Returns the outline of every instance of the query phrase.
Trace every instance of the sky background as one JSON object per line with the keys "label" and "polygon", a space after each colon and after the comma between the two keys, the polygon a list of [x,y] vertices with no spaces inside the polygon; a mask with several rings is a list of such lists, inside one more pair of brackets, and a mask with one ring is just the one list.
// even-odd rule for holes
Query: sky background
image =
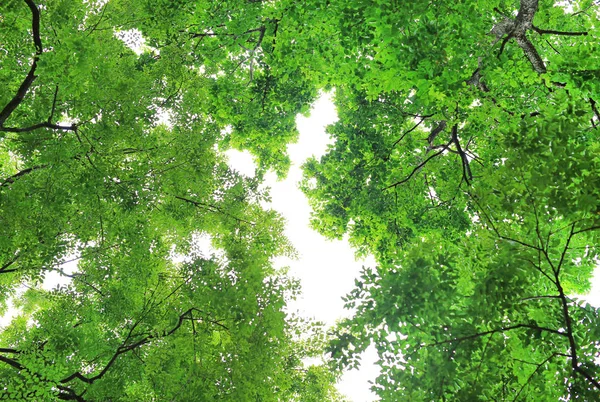
{"label": "sky background", "polygon": [[[311,317],[323,322],[328,326],[334,325],[337,319],[350,316],[352,312],[344,310],[342,298],[354,288],[354,280],[358,277],[363,266],[375,266],[375,262],[372,258],[356,261],[353,251],[346,240],[328,240],[309,227],[310,209],[307,199],[297,186],[302,177],[301,165],[311,156],[320,157],[326,153],[327,146],[331,141],[324,128],[338,119],[330,94],[324,94],[314,104],[309,118],[298,116],[296,121],[300,135],[298,142],[287,147],[292,163],[291,168],[285,180],[278,181],[274,173],[267,173],[265,186],[270,187],[272,201],[268,206],[282,214],[287,222],[285,233],[298,252],[298,259],[278,258],[275,262],[276,267],[286,266],[290,268],[289,274],[300,279],[302,287],[302,296],[288,307],[290,311],[298,310],[302,316]],[[345,373],[338,386],[339,390],[355,402],[370,402],[378,399],[369,389],[378,372],[374,363],[377,357],[373,347],[364,354],[362,368]],[[250,153],[232,150],[227,151],[230,166],[244,175],[253,176],[255,167]]]}

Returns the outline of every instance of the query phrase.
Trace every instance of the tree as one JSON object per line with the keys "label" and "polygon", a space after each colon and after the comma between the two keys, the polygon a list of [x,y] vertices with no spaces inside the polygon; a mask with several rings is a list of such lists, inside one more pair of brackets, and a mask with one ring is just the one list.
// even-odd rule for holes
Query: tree
{"label": "tree", "polygon": [[[375,388],[383,400],[598,400],[598,310],[577,300],[574,295],[586,291],[597,256],[600,180],[598,131],[600,94],[597,2],[585,0],[562,5],[540,0],[400,4],[393,0],[235,1],[122,1],[10,0],[0,8],[1,37],[0,152],[0,275],[3,303],[12,295],[22,312],[0,336],[3,399],[124,400],[336,400],[334,372],[322,366],[304,367],[302,358],[320,353],[325,336],[318,329],[286,318],[283,307],[296,290],[295,283],[269,265],[273,256],[293,252],[282,234],[282,219],[259,205],[269,195],[258,185],[268,168],[284,175],[289,162],[284,147],[296,137],[294,117],[306,111],[319,90],[335,87],[340,120],[329,129],[335,141],[326,157],[306,163],[303,187],[314,207],[314,227],[330,237],[348,236],[359,254],[374,253],[379,266],[366,270],[347,300],[357,313],[337,327],[328,349],[339,367],[358,365],[358,354],[373,342],[378,347],[382,371]],[[245,178],[228,169],[222,151],[231,147],[251,151],[260,169],[256,179]],[[50,270],[72,280],[49,293],[39,285]],[[195,249],[197,236],[208,236],[217,252],[212,256]],[[65,271],[64,261],[77,258],[77,270]]]}
{"label": "tree", "polygon": [[[12,0],[0,6],[1,68],[0,121],[0,260],[1,303],[14,302],[21,312],[0,335],[0,394],[2,400],[133,400],[340,400],[333,386],[337,376],[323,366],[304,367],[304,357],[319,356],[325,338],[316,324],[298,322],[285,314],[285,304],[297,294],[297,283],[271,266],[272,257],[294,253],[284,236],[281,217],[259,205],[269,195],[259,188],[259,180],[246,178],[229,169],[222,151],[234,146],[252,150],[262,172],[271,167],[283,175],[289,162],[283,150],[296,136],[294,120],[317,94],[316,86],[294,66],[279,67],[271,55],[280,29],[279,8],[255,2],[219,4],[212,2],[126,1]],[[51,272],[68,279],[52,291],[42,289],[43,279]],[[199,250],[195,238],[210,237],[214,253]],[[68,260],[76,260],[77,268],[71,272],[64,267]],[[312,342],[303,341],[300,332],[315,336]]]}
{"label": "tree", "polygon": [[368,344],[377,346],[382,370],[374,389],[383,400],[596,400],[600,394],[598,355],[598,310],[573,296],[588,291],[591,273],[597,263],[600,168],[597,136],[600,119],[597,102],[600,97],[598,69],[598,6],[592,2],[572,2],[568,7],[537,0],[445,3],[413,2],[408,4],[386,1],[331,1],[329,6],[342,51],[330,60],[330,85],[335,86],[339,120],[328,129],[335,142],[323,158],[306,163],[303,187],[314,208],[313,226],[331,238],[347,235],[359,254],[373,253],[379,263],[376,269],[367,269],[347,299],[347,306],[356,310],[356,316],[339,324],[329,350],[340,367],[355,367]]}

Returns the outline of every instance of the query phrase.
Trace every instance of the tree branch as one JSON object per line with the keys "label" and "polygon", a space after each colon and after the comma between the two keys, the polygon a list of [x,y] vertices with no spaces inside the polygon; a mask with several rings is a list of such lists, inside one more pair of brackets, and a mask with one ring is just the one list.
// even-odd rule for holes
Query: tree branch
{"label": "tree branch", "polygon": [[6,186],[15,182],[15,180],[32,172],[35,170],[46,168],[49,165],[37,165],[32,167],[24,169],[13,175],[7,178],[1,183],[0,184],[0,188]]}
{"label": "tree branch", "polygon": [[85,280],[85,275],[81,273],[77,273],[69,274],[65,272],[62,269],[58,268],[52,268],[54,269],[50,269],[50,271],[54,271],[59,273],[60,275],[79,281],[85,285],[91,288],[101,296],[106,298],[106,295],[99,289],[94,285]]}
{"label": "tree branch", "polygon": [[40,14],[38,9],[33,0],[24,0],[30,9],[32,16],[32,34],[36,50],[36,54],[38,55],[42,54],[43,50],[40,34]]}
{"label": "tree branch", "polygon": [[77,130],[77,124],[72,124],[68,126],[63,126],[55,124],[48,122],[41,122],[43,123],[38,123],[31,126],[22,128],[8,127],[0,127],[0,132],[4,132],[21,133],[33,131],[40,128],[48,128],[58,130],[69,131],[73,131]]}
{"label": "tree branch", "polygon": [[438,126],[433,129],[429,135],[426,140],[427,141],[429,145],[428,150],[434,149],[433,148],[433,144],[435,140],[440,133],[446,129],[447,123],[445,120],[443,120],[439,122]]}
{"label": "tree branch", "polygon": [[13,359],[9,358],[5,356],[0,355],[0,361],[1,361],[9,365],[18,370],[23,370],[26,368],[22,365],[17,361]]}
{"label": "tree branch", "polygon": [[452,142],[456,145],[457,151],[461,159],[462,165],[463,174],[463,178],[470,187],[470,182],[473,178],[468,158],[466,154],[463,150],[460,144],[457,133],[458,128],[457,124],[452,127]]}
{"label": "tree branch", "polygon": [[11,100],[4,108],[0,113],[0,127],[2,127],[4,123],[12,113],[21,103],[24,99],[32,84],[36,77],[35,73],[37,66],[37,56],[36,56],[28,73],[26,77],[20,86],[15,95]]}
{"label": "tree branch", "polygon": [[46,122],[38,123],[28,127],[22,128],[8,127],[4,127],[4,123],[22,102],[30,89],[34,81],[37,77],[35,74],[39,57],[43,52],[43,48],[40,35],[40,14],[38,9],[32,0],[24,0],[30,9],[32,14],[32,33],[34,44],[36,49],[32,64],[26,77],[18,89],[16,94],[0,112],[0,132],[7,132],[18,133],[29,132],[41,128],[48,128],[58,130],[75,131],[78,125],[74,124],[67,126],[56,125],[51,123],[55,113],[58,90],[57,85],[54,94],[51,112]]}
{"label": "tree branch", "polygon": [[574,231],[575,223],[572,223],[570,232],[564,247],[559,261],[556,270],[556,276],[560,275],[560,271],[562,267],[566,254],[569,248],[569,245],[575,233]]}
{"label": "tree branch", "polygon": [[578,366],[574,368],[575,372],[581,375],[589,381],[596,389],[600,390],[600,382],[594,378],[582,368]]}
{"label": "tree branch", "polygon": [[492,28],[492,33],[496,34],[497,40],[505,34],[498,56],[503,52],[504,48],[508,41],[514,38],[517,43],[521,48],[530,62],[535,71],[541,74],[546,73],[546,67],[535,46],[531,43],[526,34],[528,30],[533,29],[532,22],[538,8],[538,0],[521,0],[518,14],[514,20],[507,17]]}
{"label": "tree branch", "polygon": [[224,211],[220,208],[214,205],[209,204],[198,201],[193,200],[183,197],[174,195],[173,197],[177,199],[191,204],[196,207],[201,208],[214,213],[216,212],[232,218],[238,221],[238,222],[242,222],[254,226],[255,223],[239,218]]}
{"label": "tree branch", "polygon": [[37,61],[39,57],[43,52],[43,48],[40,36],[40,14],[38,9],[32,0],[24,0],[30,9],[32,14],[32,34],[34,43],[36,50],[34,58],[28,74],[18,89],[16,94],[0,112],[0,127],[2,127],[5,122],[15,109],[22,103],[32,84],[36,77],[35,73],[37,66]]}
{"label": "tree branch", "polygon": [[392,148],[393,148],[400,142],[404,139],[406,135],[407,135],[413,131],[420,126],[425,119],[426,118],[421,118],[421,120],[411,128],[403,133],[400,138],[393,143],[391,147]]}
{"label": "tree branch", "polygon": [[196,308],[190,308],[181,314],[176,325],[172,328],[163,332],[162,334],[148,334],[138,341],[128,344],[133,332],[139,321],[133,325],[123,343],[118,347],[116,351],[105,366],[98,374],[88,377],[83,374],[79,371],[75,372],[59,381],[61,384],[65,384],[77,379],[88,384],[92,384],[103,377],[117,360],[119,356],[151,342],[155,340],[170,336],[180,328],[185,320],[202,320],[221,327],[228,330],[226,326],[217,321],[193,317],[193,312],[204,312]]}
{"label": "tree branch", "polygon": [[50,115],[47,121],[48,125],[49,124],[52,122],[54,115],[56,107],[56,104],[59,87],[56,84],[55,92],[53,98],[52,106]]}
{"label": "tree branch", "polygon": [[423,345],[421,346],[428,347],[436,346],[444,344],[460,342],[467,340],[475,339],[487,335],[509,331],[517,329],[525,328],[548,332],[567,337],[567,333],[562,332],[549,328],[544,327],[540,327],[536,325],[526,324],[518,324],[513,326],[499,328],[466,336],[442,341],[436,342],[431,344]]}
{"label": "tree branch", "polygon": [[393,184],[387,186],[382,189],[382,191],[384,191],[393,187],[396,187],[406,182],[412,178],[412,176],[428,163],[429,161],[443,153],[450,145],[453,141],[451,140],[439,151],[432,155],[424,161],[422,162],[416,167],[413,170],[407,177]]}
{"label": "tree branch", "polygon": [[537,27],[532,24],[531,27],[534,31],[541,35],[546,34],[554,35],[569,36],[584,36],[588,35],[588,32],[570,32],[553,30],[549,30],[541,29]]}
{"label": "tree branch", "polygon": [[[547,273],[541,268],[541,264],[536,264],[531,260],[527,258],[521,257],[517,257],[524,261],[528,262],[539,272],[544,276],[552,283],[556,285],[556,283],[554,279]],[[538,250],[538,253],[545,253],[541,250],[542,249]]]}
{"label": "tree branch", "polygon": [[573,236],[574,235],[585,232],[590,231],[599,230],[600,228],[600,226],[592,226],[587,228],[578,230],[573,232]]}
{"label": "tree branch", "polygon": [[[581,367],[577,353],[577,347],[573,332],[573,325],[568,306],[568,299],[560,282],[558,272],[558,270],[555,275],[557,289],[560,296],[563,313],[563,317],[566,327],[566,334],[568,338],[570,351],[571,365],[574,372],[580,375],[590,382],[596,389],[600,390],[600,382],[592,377],[588,372]],[[572,229],[566,244],[565,251],[568,246],[569,241],[575,233],[573,230],[574,224],[572,224]],[[561,257],[561,262],[564,256],[564,251]]]}
{"label": "tree branch", "polygon": [[11,266],[19,259],[20,255],[20,253],[17,253],[13,258],[2,265],[2,267],[0,267],[0,274],[12,272],[16,271],[18,269],[7,269]]}
{"label": "tree branch", "polygon": [[560,299],[560,296],[558,295],[543,295],[539,296],[532,296],[520,299],[522,300],[520,301],[538,300],[543,299]]}
{"label": "tree branch", "polygon": [[529,385],[530,381],[533,377],[538,371],[538,370],[552,359],[557,356],[559,355],[555,353],[551,355],[543,361],[541,363],[537,364],[535,370],[530,374],[525,383],[519,390],[512,402],[516,402],[518,399],[523,390]]}
{"label": "tree branch", "polygon": [[538,251],[544,251],[538,247],[524,242],[520,240],[501,235],[499,231],[494,224],[492,220],[481,206],[475,197],[469,193],[467,193],[477,206],[480,212],[482,213],[494,232],[500,239],[516,243],[528,248]]}
{"label": "tree branch", "polygon": [[589,102],[593,111],[599,122],[600,122],[600,112],[597,107],[596,105],[597,105],[594,99],[593,98],[589,98]]}
{"label": "tree branch", "polygon": [[514,37],[517,42],[525,54],[525,55],[530,62],[532,66],[537,73],[542,74],[546,72],[545,64],[537,50],[524,33],[523,35]]}

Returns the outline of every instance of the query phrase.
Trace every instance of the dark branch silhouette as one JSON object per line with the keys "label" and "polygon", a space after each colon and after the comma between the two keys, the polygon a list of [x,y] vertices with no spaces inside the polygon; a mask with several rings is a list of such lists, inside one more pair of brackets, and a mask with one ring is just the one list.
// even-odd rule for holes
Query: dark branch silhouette
{"label": "dark branch silhouette", "polygon": [[532,24],[532,29],[536,32],[541,35],[546,34],[554,35],[569,36],[587,36],[589,32],[571,32],[563,31],[551,30],[541,29],[533,25]]}
{"label": "dark branch silhouette", "polygon": [[43,123],[38,123],[28,127],[19,128],[11,127],[0,127],[0,132],[6,132],[19,133],[30,132],[40,128],[47,128],[57,130],[69,131],[73,131],[77,130],[77,124],[72,124],[68,126],[64,126],[50,123],[51,122],[41,122]]}
{"label": "dark branch silhouette", "polygon": [[407,177],[393,184],[387,186],[382,189],[382,191],[398,186],[410,180],[414,174],[427,164],[428,162],[441,154],[452,144],[452,140],[445,144],[441,150],[435,153],[422,162],[416,167],[413,170]]}
{"label": "dark branch silhouette", "polygon": [[42,169],[47,167],[49,165],[37,165],[32,167],[24,169],[13,175],[7,178],[1,183],[0,184],[0,188],[3,187],[7,186],[15,182],[15,180],[23,176],[27,175],[36,170]]}
{"label": "dark branch silhouette", "polygon": [[421,120],[411,128],[403,133],[400,138],[395,141],[392,145],[391,148],[395,147],[395,146],[405,138],[405,136],[412,132],[421,125],[425,118],[421,118]]}
{"label": "dark branch silhouette", "polygon": [[0,269],[0,274],[12,272],[14,272],[18,269],[15,268],[11,269],[9,269],[19,258],[21,253],[17,253],[13,258],[4,263]]}
{"label": "dark branch silhouette", "polygon": [[126,338],[113,355],[105,366],[98,374],[91,376],[87,376],[78,371],[60,380],[60,384],[66,384],[76,379],[88,384],[92,384],[103,377],[121,355],[147,344],[155,340],[170,336],[178,330],[186,320],[204,321],[221,327],[227,330],[229,329],[218,321],[207,319],[203,317],[194,317],[193,313],[196,312],[204,313],[196,308],[190,308],[181,314],[176,325],[169,330],[165,331],[161,334],[148,334],[141,339],[129,344],[133,331],[139,323],[139,321],[134,324],[130,330]]}
{"label": "dark branch silhouette", "polygon": [[461,159],[463,174],[463,178],[467,185],[470,185],[470,181],[473,177],[470,167],[470,163],[468,157],[465,152],[462,148],[459,141],[458,136],[458,128],[456,124],[452,128],[452,141],[455,145],[457,149],[457,153],[458,153]]}
{"label": "dark branch silhouette", "polygon": [[555,357],[559,356],[559,354],[553,353],[553,354],[538,364],[537,364],[535,369],[529,376],[526,381],[523,385],[519,390],[512,402],[516,402],[518,399],[523,390],[528,386],[530,382],[533,377],[540,369],[542,367],[551,360]]}
{"label": "dark branch silhouette", "polygon": [[253,226],[256,224],[254,223],[240,218],[228,213],[217,206],[198,201],[194,200],[184,197],[174,195],[173,197],[177,199],[193,205],[196,207],[204,209],[210,212],[216,213],[220,213],[236,220]]}
{"label": "dark branch silhouette", "polygon": [[73,131],[77,131],[77,125],[73,124],[66,126],[58,125],[52,123],[56,108],[56,104],[58,92],[58,86],[56,86],[53,99],[51,111],[47,121],[31,125],[31,126],[21,128],[4,126],[5,122],[24,100],[32,85],[36,77],[37,64],[39,57],[43,52],[43,47],[40,35],[40,14],[38,8],[32,0],[24,0],[31,11],[32,15],[32,35],[35,48],[35,52],[29,72],[19,87],[15,95],[0,112],[0,132],[4,132],[21,133],[33,131],[42,128],[47,128],[56,130]]}
{"label": "dark branch silhouette", "polygon": [[498,333],[524,328],[547,332],[562,336],[567,336],[567,334],[554,329],[530,324],[517,324],[512,326],[504,327],[478,333],[456,338],[444,340],[429,344],[423,345],[421,346],[427,347],[431,347],[445,344],[454,343],[459,343],[468,340],[474,339],[488,335]]}
{"label": "dark branch silhouette", "polygon": [[37,63],[39,56],[43,53],[43,48],[40,36],[40,14],[38,9],[32,0],[24,0],[32,12],[32,33],[34,44],[36,49],[32,64],[26,77],[18,89],[16,94],[0,112],[0,127],[2,127],[7,119],[20,104],[21,104],[29,90],[33,82],[36,78],[35,72],[37,68]]}

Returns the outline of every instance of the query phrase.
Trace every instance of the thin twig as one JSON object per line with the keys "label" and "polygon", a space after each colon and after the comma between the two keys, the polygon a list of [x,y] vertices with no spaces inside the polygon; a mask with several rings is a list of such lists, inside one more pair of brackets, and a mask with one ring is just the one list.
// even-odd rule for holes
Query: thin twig
{"label": "thin twig", "polygon": [[387,186],[382,189],[382,191],[384,191],[393,187],[396,187],[406,182],[411,179],[413,175],[428,163],[429,161],[443,153],[450,145],[454,141],[450,140],[444,147],[444,148],[437,152],[432,155],[424,161],[422,162],[416,167],[413,170],[407,177],[393,184]]}
{"label": "thin twig", "polygon": [[519,324],[511,326],[499,328],[470,335],[467,336],[440,341],[430,344],[423,345],[421,346],[428,347],[436,346],[444,344],[462,342],[467,340],[475,339],[487,335],[524,328],[547,332],[562,336],[568,336],[567,333],[561,332],[557,330],[545,327],[541,327],[536,325],[526,324]]}

